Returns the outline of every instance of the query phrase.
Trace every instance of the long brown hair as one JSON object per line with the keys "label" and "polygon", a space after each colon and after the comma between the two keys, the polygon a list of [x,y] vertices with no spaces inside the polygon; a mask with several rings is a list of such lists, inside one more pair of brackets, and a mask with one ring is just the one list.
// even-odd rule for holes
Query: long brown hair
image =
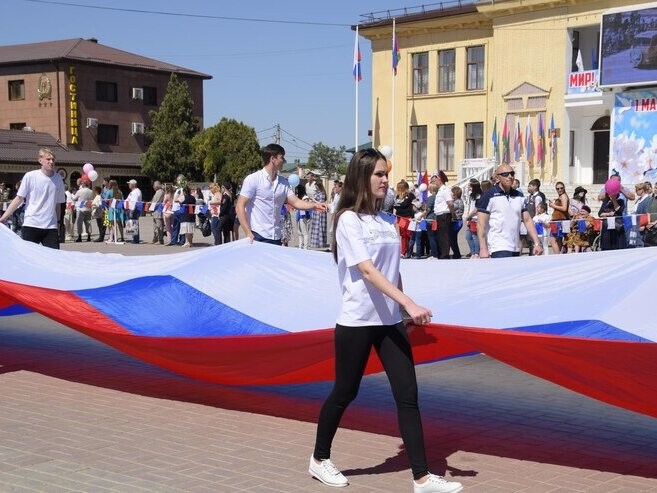
{"label": "long brown hair", "polygon": [[[370,182],[372,174],[378,161],[387,159],[378,150],[371,148],[356,152],[348,165],[344,182],[333,220],[333,231],[337,231],[338,222],[342,214],[346,211],[374,215],[383,208],[383,200],[375,198],[372,192]],[[332,249],[333,257],[337,263],[337,242],[333,240]]]}

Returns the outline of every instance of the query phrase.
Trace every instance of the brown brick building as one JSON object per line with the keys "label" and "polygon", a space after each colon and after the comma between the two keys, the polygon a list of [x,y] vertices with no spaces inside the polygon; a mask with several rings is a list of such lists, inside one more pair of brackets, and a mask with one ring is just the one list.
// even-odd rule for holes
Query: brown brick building
{"label": "brown brick building", "polygon": [[[48,135],[58,145],[56,151],[58,166],[67,183],[73,183],[80,170],[80,161],[92,163],[102,177],[109,175],[117,178],[138,176],[140,167],[139,157],[148,146],[142,131],[150,124],[149,112],[161,105],[170,76],[174,73],[188,84],[194,104],[195,115],[203,127],[203,81],[212,78],[206,74],[105,46],[92,39],[72,39],[58,41],[0,47],[0,88],[5,87],[6,91],[0,90],[0,129],[6,129],[0,140],[0,181],[14,183],[26,171],[34,169],[38,147],[32,148],[27,142],[48,141]],[[27,137],[24,132],[34,132],[47,135]]]}

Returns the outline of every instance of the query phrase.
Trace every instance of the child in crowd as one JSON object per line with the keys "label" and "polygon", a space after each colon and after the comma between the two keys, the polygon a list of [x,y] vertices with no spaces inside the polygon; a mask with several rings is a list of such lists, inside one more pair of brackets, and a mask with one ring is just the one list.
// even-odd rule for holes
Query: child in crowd
{"label": "child in crowd", "polygon": [[[571,229],[566,238],[566,245],[569,253],[584,251],[590,247],[590,241],[593,230],[593,220],[590,215],[590,207],[586,205],[581,205],[578,212],[577,216],[574,217],[571,224]],[[580,231],[580,220],[584,220],[584,231]]]}
{"label": "child in crowd", "polygon": [[421,202],[418,199],[413,201],[414,216],[408,227],[408,231],[411,232],[411,236],[406,253],[404,258],[408,259],[412,257],[414,246],[416,249],[415,258],[419,259],[422,255],[422,241],[421,243],[422,231],[420,228],[420,224],[425,214],[422,208]]}
{"label": "child in crowd", "polygon": [[537,233],[542,242],[543,249],[547,253],[551,230],[550,229],[550,216],[547,212],[547,204],[540,202],[536,204],[536,213],[533,218]]}

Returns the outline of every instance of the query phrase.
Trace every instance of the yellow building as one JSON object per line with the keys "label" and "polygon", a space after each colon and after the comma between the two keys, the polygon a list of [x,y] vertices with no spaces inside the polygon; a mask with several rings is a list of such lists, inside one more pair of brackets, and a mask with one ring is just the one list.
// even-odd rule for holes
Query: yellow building
{"label": "yellow building", "polygon": [[[609,174],[610,115],[618,88],[597,88],[601,15],[607,10],[642,3],[604,0],[497,0],[467,4],[446,2],[441,9],[416,12],[405,9],[398,16],[394,10],[377,19],[375,15],[358,26],[360,35],[370,40],[372,49],[372,125],[374,146],[390,145],[393,149],[393,180],[405,179],[414,180],[418,171],[444,170],[456,181],[502,160],[516,166],[523,186],[534,177],[546,183],[561,180],[571,185],[603,183]],[[395,76],[392,69],[393,23],[398,42],[400,58]],[[527,133],[533,137],[528,147]]]}

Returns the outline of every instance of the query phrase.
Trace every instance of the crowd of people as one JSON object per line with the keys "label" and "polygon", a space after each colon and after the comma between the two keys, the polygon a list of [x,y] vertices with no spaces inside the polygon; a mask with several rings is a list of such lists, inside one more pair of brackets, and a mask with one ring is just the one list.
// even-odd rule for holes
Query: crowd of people
{"label": "crowd of people", "polygon": [[[447,187],[448,178],[443,171],[437,171],[431,176],[428,187],[410,184],[403,179],[388,191],[391,196],[384,209],[396,216],[401,238],[401,256],[408,258],[450,259],[499,257],[507,254],[490,255],[491,242],[494,250],[514,255],[543,253],[562,254],[596,250],[613,250],[657,245],[657,191],[657,183],[643,182],[628,188],[620,183],[620,175],[615,171],[593,201],[587,198],[588,190],[578,185],[570,198],[563,182],[555,183],[555,199],[549,200],[541,190],[540,179],[531,179],[524,193],[512,167],[503,165],[496,169],[490,180],[470,179],[464,190],[458,186]],[[469,252],[463,256],[459,245],[459,236],[462,229]]]}

